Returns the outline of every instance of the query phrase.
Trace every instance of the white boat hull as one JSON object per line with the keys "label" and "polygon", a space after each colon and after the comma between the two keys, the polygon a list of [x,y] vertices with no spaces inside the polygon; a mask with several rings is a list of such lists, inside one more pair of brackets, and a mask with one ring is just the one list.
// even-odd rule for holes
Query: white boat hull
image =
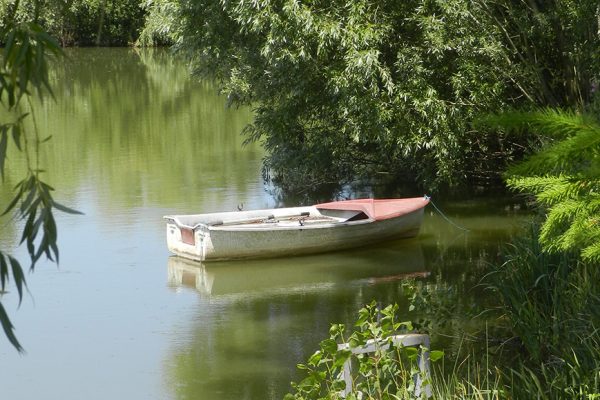
{"label": "white boat hull", "polygon": [[[180,216],[167,216],[167,244],[170,251],[179,256],[199,261],[210,261],[277,257],[326,252],[358,247],[378,242],[414,236],[418,234],[422,220],[425,202],[422,207],[396,217],[379,220],[367,218],[356,220],[348,220],[348,211],[339,211],[336,218],[322,214],[325,210],[320,210],[315,207],[302,207],[227,213],[221,213]],[[231,224],[226,221],[267,218],[271,213],[273,218],[266,220],[274,222],[252,222]],[[302,218],[288,219],[289,214],[297,216],[303,213],[310,213],[311,220],[305,220],[301,222]]]}

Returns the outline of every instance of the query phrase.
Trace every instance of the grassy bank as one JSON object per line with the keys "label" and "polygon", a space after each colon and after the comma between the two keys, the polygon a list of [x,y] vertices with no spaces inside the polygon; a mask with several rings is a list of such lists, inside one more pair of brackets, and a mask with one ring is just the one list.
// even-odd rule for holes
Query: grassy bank
{"label": "grassy bank", "polygon": [[533,224],[529,234],[505,248],[504,263],[490,266],[490,271],[481,282],[491,292],[492,304],[484,310],[485,322],[490,324],[478,341],[464,346],[464,351],[456,354],[451,366],[439,365],[434,368],[433,386],[435,398],[487,399],[592,399],[600,397],[600,271],[597,266],[582,261],[576,252],[549,254],[543,251],[539,241],[539,227]]}
{"label": "grassy bank", "polygon": [[501,370],[501,382],[510,398],[529,398],[533,392],[537,398],[590,398],[600,396],[600,273],[597,265],[581,261],[577,253],[561,253],[549,254],[543,251],[538,239],[540,230],[534,226],[529,235],[508,248],[503,265],[494,267],[486,279],[498,300],[497,310],[501,328],[506,331],[506,340],[512,342],[513,358],[509,364],[516,367]]}
{"label": "grassy bank", "polygon": [[[432,364],[431,388],[433,399],[593,399],[600,397],[600,272],[595,265],[581,261],[576,253],[546,254],[539,243],[539,227],[533,226],[527,236],[506,247],[503,264],[491,265],[489,272],[482,278],[481,285],[490,292],[492,301],[478,310],[474,310],[468,332],[462,332],[458,348]],[[343,362],[352,355],[338,351],[335,342],[349,342],[359,346],[369,340],[382,340],[389,335],[412,330],[412,324],[403,323],[397,305],[377,310],[374,303],[360,311],[358,321],[352,332],[334,324],[331,337],[322,342],[320,350],[300,368],[306,371],[305,379],[293,385],[294,393],[288,395],[287,399],[336,399],[344,386],[339,376]],[[372,357],[353,357],[353,392],[346,398],[391,399],[425,398],[415,388],[412,377],[418,370],[416,352],[402,347],[374,353]],[[440,352],[432,351],[432,360],[439,358]],[[428,313],[428,318],[435,318],[435,311]],[[432,291],[427,296],[437,296]],[[434,339],[433,348],[438,347]]]}

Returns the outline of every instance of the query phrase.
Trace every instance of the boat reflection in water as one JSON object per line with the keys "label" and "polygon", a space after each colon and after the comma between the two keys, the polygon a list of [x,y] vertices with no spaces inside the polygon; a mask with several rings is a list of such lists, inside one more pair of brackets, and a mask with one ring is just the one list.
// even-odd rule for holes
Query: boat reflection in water
{"label": "boat reflection in water", "polygon": [[214,263],[201,263],[175,256],[168,257],[168,282],[171,287],[190,287],[196,289],[201,295],[211,297],[245,295],[256,296],[310,292],[328,289],[337,285],[366,285],[418,277],[426,277],[430,274],[425,269],[425,261],[419,240],[401,240],[370,248],[327,254],[298,257],[241,261],[226,261]]}

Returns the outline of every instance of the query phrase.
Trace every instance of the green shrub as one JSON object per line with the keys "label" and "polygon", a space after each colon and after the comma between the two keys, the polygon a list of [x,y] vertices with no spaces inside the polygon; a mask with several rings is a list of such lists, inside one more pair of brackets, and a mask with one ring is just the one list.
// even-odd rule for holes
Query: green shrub
{"label": "green shrub", "polygon": [[536,134],[546,139],[547,145],[524,161],[511,167],[507,174],[507,183],[511,188],[534,195],[545,217],[539,236],[540,242],[545,251],[558,254],[579,251],[582,258],[590,262],[600,263],[600,124],[595,115],[574,113],[569,111],[548,109],[542,111],[526,113],[514,112],[488,118],[488,123],[512,130],[520,130]]}
{"label": "green shrub", "polygon": [[[309,358],[306,364],[299,364],[298,368],[304,372],[306,377],[298,383],[291,383],[295,393],[286,394],[285,399],[307,400],[312,399],[339,399],[346,385],[342,373],[346,361],[350,359],[353,366],[351,376],[351,387],[345,399],[405,399],[426,398],[425,386],[431,384],[430,377],[419,369],[419,353],[429,351],[421,345],[420,348],[397,346],[391,340],[391,336],[412,331],[412,323],[398,320],[398,305],[390,305],[381,310],[374,302],[361,309],[354,329],[348,336],[344,325],[334,324],[330,330],[330,337],[320,342],[320,349]],[[364,346],[368,343],[377,343],[375,352],[366,354],[355,354],[350,350]],[[429,356],[432,361],[437,361],[444,354],[439,351],[430,351]],[[348,342],[349,348],[337,345]]]}

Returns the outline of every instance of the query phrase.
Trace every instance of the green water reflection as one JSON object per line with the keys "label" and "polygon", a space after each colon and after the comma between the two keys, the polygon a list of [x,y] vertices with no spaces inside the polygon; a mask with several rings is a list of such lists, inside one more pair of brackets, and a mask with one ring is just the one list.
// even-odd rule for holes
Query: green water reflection
{"label": "green water reflection", "polygon": [[[43,134],[53,136],[44,149],[41,162],[57,192],[57,200],[86,212],[84,216],[59,216],[60,269],[42,263],[28,281],[36,304],[25,299],[20,311],[11,293],[2,298],[17,325],[17,333],[29,353],[22,358],[0,340],[0,371],[11,371],[11,380],[2,383],[2,398],[104,399],[109,398],[168,399],[280,399],[289,389],[289,382],[297,378],[295,366],[309,356],[326,335],[331,322],[352,323],[360,306],[374,299],[382,303],[398,302],[405,311],[409,307],[401,286],[408,278],[448,288],[448,293],[466,303],[480,301],[480,292],[475,287],[488,262],[496,261],[501,243],[510,241],[527,215],[501,199],[434,199],[455,222],[470,229],[468,233],[455,229],[429,207],[420,237],[353,251],[298,258],[204,265],[191,263],[170,256],[166,249],[162,214],[233,210],[242,202],[247,209],[271,207],[280,202],[265,191],[260,175],[261,149],[256,145],[244,146],[240,131],[251,118],[250,110],[227,110],[213,85],[190,79],[187,69],[165,50],[143,52],[127,49],[69,49],[67,61],[53,68],[52,79],[57,102],[47,101],[35,110]],[[1,220],[0,243],[4,248],[14,247],[18,234],[11,219]],[[1,192],[4,201],[21,173],[18,166],[11,168]],[[460,317],[460,307],[451,310]]]}
{"label": "green water reflection", "polygon": [[59,180],[62,188],[95,185],[91,188],[124,207],[140,206],[140,202],[168,207],[176,207],[193,199],[197,207],[205,207],[205,202],[221,203],[226,193],[244,194],[249,183],[255,181],[262,152],[257,146],[242,147],[243,139],[239,133],[250,118],[249,110],[227,110],[213,85],[196,82],[189,78],[189,71],[165,50],[138,51],[122,49],[76,49],[67,52],[68,61],[53,69],[54,90],[57,98],[56,103],[47,102],[37,117],[45,131],[56,133],[48,144],[42,164],[46,166],[52,181]]}

